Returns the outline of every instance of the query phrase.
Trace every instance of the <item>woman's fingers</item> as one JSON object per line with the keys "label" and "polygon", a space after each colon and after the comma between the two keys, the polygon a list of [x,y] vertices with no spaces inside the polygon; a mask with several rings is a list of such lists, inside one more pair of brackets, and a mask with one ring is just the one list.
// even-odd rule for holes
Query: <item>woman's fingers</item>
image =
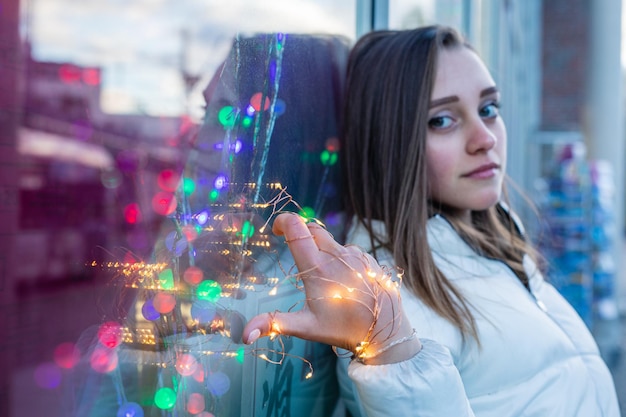
{"label": "woman's fingers", "polygon": [[273,334],[278,334],[287,335],[310,339],[314,336],[310,329],[315,327],[316,318],[306,310],[302,310],[297,312],[287,313],[277,312],[260,314],[252,318],[246,325],[243,332],[243,339],[246,344],[250,344],[256,341],[260,337],[269,336]]}

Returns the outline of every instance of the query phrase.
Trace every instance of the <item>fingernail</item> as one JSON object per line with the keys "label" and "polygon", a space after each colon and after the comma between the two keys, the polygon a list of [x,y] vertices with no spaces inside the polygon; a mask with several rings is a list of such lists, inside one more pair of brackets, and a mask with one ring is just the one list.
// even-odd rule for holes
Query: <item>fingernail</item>
{"label": "fingernail", "polygon": [[261,334],[259,329],[254,329],[249,335],[247,343],[250,344],[254,343],[260,336],[260,334]]}

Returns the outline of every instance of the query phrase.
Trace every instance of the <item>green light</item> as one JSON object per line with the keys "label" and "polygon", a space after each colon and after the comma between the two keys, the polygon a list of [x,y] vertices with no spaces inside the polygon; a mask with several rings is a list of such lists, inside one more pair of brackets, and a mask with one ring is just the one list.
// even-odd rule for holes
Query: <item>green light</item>
{"label": "green light", "polygon": [[239,363],[243,363],[244,361],[245,350],[244,347],[240,347],[237,351],[237,354],[236,359]]}
{"label": "green light", "polygon": [[219,191],[214,189],[209,193],[209,197],[210,201],[216,201],[218,199],[219,195]]}
{"label": "green light", "polygon": [[169,290],[174,288],[174,281],[173,274],[172,270],[168,268],[159,273],[158,277],[160,286],[163,289]]}
{"label": "green light", "polygon": [[232,106],[225,106],[219,111],[218,115],[218,119],[221,124],[226,128],[231,128],[236,124],[237,114],[235,110]]}
{"label": "green light", "polygon": [[216,282],[212,280],[206,280],[199,284],[196,290],[198,299],[202,300],[206,300],[212,302],[216,302],[220,299],[221,295],[221,286]]}
{"label": "green light", "polygon": [[159,408],[164,410],[173,408],[176,402],[176,394],[173,389],[168,387],[164,387],[159,389],[155,394],[154,401],[155,399],[155,405]]}
{"label": "green light", "polygon": [[315,212],[313,208],[306,206],[299,211],[300,216],[305,217],[303,218],[308,219],[315,218]]}
{"label": "green light", "polygon": [[253,119],[254,118],[250,117],[247,116],[242,119],[242,126],[245,128],[247,128],[251,126]]}
{"label": "green light", "polygon": [[241,232],[243,236],[252,237],[255,231],[254,225],[249,221],[247,219],[243,224]]}
{"label": "green light", "polygon": [[324,150],[320,155],[320,159],[323,165],[333,165],[337,162],[338,158],[338,154],[335,152],[329,152],[328,150]]}
{"label": "green light", "polygon": [[192,195],[196,188],[196,185],[194,181],[190,178],[184,178],[183,181],[183,190],[186,195]]}

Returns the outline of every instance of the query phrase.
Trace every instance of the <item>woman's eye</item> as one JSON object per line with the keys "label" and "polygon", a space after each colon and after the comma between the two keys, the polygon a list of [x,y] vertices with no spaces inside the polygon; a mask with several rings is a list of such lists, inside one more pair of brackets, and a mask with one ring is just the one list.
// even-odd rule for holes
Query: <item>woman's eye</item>
{"label": "woman's eye", "polygon": [[494,102],[488,104],[481,108],[479,112],[481,117],[486,118],[494,118],[498,116],[499,114],[499,109],[500,107],[498,103]]}
{"label": "woman's eye", "polygon": [[435,129],[444,129],[451,126],[453,122],[451,117],[445,116],[438,116],[430,119],[428,123],[429,127]]}

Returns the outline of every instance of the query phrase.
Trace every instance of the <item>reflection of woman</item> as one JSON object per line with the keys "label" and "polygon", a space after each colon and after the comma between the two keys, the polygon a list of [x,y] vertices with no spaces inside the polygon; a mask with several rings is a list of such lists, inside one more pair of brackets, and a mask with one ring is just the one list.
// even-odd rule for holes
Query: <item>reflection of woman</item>
{"label": "reflection of woman", "polygon": [[[287,205],[286,210],[307,209],[307,214],[328,220],[331,227],[339,210],[336,183],[337,123],[347,49],[346,41],[337,37],[275,34],[235,39],[231,52],[206,89],[206,118],[190,151],[177,194],[177,209],[154,250],[154,265],[161,265],[152,280],[140,276],[133,279],[139,295],[123,324],[125,339],[108,351],[116,356],[98,371],[85,362],[86,377],[77,373],[79,383],[74,416],[108,416],[140,406],[146,415],[190,415],[205,411],[218,416],[331,416],[338,397],[335,370],[336,356],[329,346],[284,336],[256,346],[257,357],[263,354],[269,361],[253,356],[250,349],[244,350],[241,339],[244,321],[261,311],[300,309],[304,296],[291,279],[276,285],[294,263],[286,246],[259,231],[273,211],[263,204],[286,190],[298,204]],[[84,362],[90,361],[92,353],[102,348],[101,328],[85,333],[83,345],[91,346]],[[154,335],[154,345],[145,342],[147,334]],[[313,378],[309,378],[309,361],[313,364]],[[276,296],[268,295],[272,288],[278,289]],[[284,199],[276,206],[281,209],[288,200]],[[159,398],[161,391],[172,396]],[[193,184],[193,191],[184,188]]]}
{"label": "reflection of woman", "polygon": [[347,240],[368,250],[381,262],[399,266],[405,271],[401,305],[392,275],[356,246],[340,246],[317,224],[306,224],[295,215],[281,214],[274,223],[274,231],[285,236],[302,275],[308,302],[301,312],[258,316],[244,329],[244,340],[251,342],[273,330],[331,344],[350,350],[354,359],[339,372],[349,376],[357,390],[353,392],[347,380],[347,397],[352,413],[373,416],[595,416],[618,417],[619,413],[613,381],[592,337],[578,315],[543,277],[536,267],[519,222],[502,199],[506,160],[506,130],[499,113],[499,91],[481,59],[453,30],[437,26],[399,32],[385,31],[368,34],[355,45],[348,64],[344,149],[350,204],[356,218]]}

